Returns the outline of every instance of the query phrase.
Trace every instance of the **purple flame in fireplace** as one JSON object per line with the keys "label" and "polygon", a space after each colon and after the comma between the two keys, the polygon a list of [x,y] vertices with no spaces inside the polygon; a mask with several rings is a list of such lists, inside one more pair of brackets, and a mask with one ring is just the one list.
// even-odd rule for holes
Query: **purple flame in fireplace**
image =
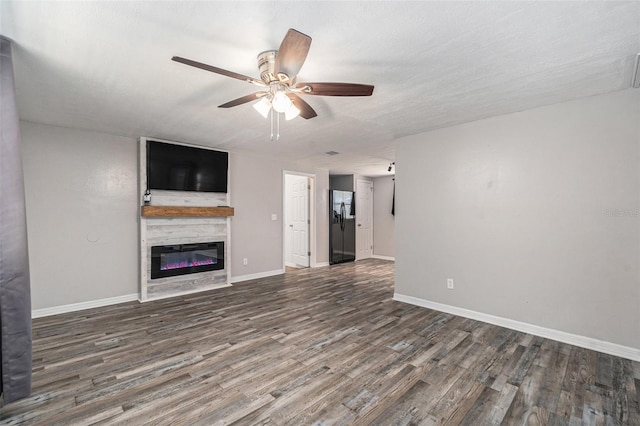
{"label": "purple flame in fireplace", "polygon": [[202,266],[216,264],[217,262],[211,258],[207,260],[195,261],[186,261],[174,263],[169,263],[161,266],[161,270],[167,270],[185,268],[196,266]]}
{"label": "purple flame in fireplace", "polygon": [[213,256],[208,256],[197,253],[188,253],[173,253],[162,256],[160,270],[169,270],[193,267],[211,265],[217,264],[217,258]]}

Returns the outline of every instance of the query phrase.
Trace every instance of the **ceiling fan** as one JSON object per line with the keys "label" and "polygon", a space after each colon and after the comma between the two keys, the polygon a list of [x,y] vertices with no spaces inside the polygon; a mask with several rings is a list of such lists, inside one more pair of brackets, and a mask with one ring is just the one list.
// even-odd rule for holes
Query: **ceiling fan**
{"label": "ceiling fan", "polygon": [[218,106],[222,108],[229,108],[260,99],[253,107],[267,119],[272,110],[278,113],[284,113],[287,120],[300,116],[307,119],[318,116],[313,108],[298,95],[341,96],[372,96],[374,86],[362,84],[344,83],[300,83],[296,81],[297,75],[303,65],[309,51],[312,38],[294,29],[289,29],[280,46],[279,50],[271,50],[260,53],[257,58],[260,75],[260,79],[255,78],[177,56],[171,57],[174,61],[229,77],[245,81],[262,88],[262,90],[233,100]]}

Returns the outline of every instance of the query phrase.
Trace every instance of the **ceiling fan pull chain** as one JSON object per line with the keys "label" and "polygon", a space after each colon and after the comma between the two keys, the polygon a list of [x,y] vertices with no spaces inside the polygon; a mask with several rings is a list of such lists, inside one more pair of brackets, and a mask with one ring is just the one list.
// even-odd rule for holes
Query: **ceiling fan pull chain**
{"label": "ceiling fan pull chain", "polygon": [[273,141],[274,139],[274,120],[273,115],[274,111],[272,109],[269,111],[270,119],[270,128],[271,126],[270,133],[270,141]]}
{"label": "ceiling fan pull chain", "polygon": [[279,131],[280,127],[280,113],[275,111],[273,111],[276,115],[277,113],[276,130],[276,141],[279,141],[280,135]]}

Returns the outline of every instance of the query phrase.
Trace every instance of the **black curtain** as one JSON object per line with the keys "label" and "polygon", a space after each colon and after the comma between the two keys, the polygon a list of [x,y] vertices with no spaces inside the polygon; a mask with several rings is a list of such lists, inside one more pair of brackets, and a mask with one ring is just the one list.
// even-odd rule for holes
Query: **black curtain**
{"label": "black curtain", "polygon": [[10,40],[0,37],[0,173],[0,379],[0,392],[5,403],[29,396],[31,391],[32,349],[31,320],[31,307],[25,204],[18,112],[16,104]]}
{"label": "black curtain", "polygon": [[393,188],[393,192],[392,205],[391,214],[394,215],[395,215],[395,179],[392,180],[394,181]]}

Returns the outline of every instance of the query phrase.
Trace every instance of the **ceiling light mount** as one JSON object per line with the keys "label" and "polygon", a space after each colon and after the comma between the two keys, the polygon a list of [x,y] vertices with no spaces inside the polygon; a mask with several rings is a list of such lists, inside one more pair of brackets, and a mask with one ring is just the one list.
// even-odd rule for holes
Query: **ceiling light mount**
{"label": "ceiling light mount", "polygon": [[263,82],[272,83],[270,82],[278,81],[275,75],[275,63],[276,57],[278,50],[269,50],[260,53],[257,57],[258,67],[260,73],[260,77]]}

